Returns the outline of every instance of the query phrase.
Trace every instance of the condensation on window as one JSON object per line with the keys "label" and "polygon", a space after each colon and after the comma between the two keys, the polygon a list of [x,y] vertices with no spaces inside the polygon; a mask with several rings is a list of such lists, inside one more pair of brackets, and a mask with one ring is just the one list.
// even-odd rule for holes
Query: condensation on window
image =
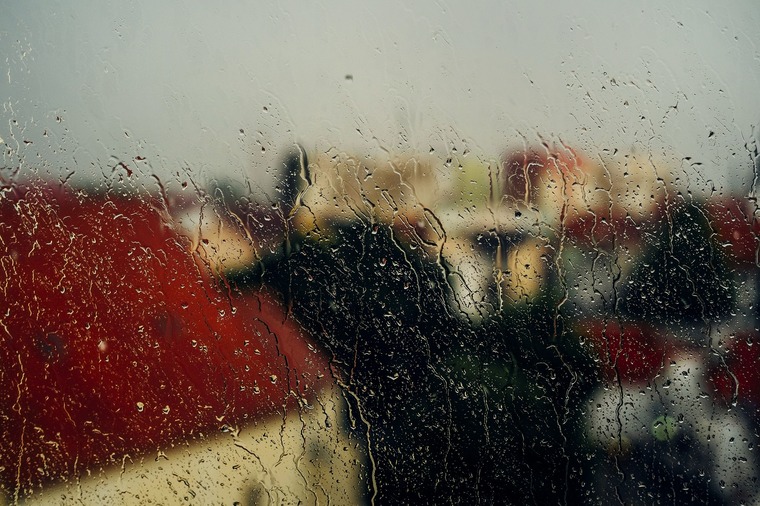
{"label": "condensation on window", "polygon": [[6,8],[0,22],[4,53],[0,81],[0,502],[15,504],[754,504],[760,501],[760,385],[758,153],[760,13],[751,2],[616,5],[589,0],[563,5],[507,1],[453,6],[445,2],[322,5],[169,3],[27,3]]}

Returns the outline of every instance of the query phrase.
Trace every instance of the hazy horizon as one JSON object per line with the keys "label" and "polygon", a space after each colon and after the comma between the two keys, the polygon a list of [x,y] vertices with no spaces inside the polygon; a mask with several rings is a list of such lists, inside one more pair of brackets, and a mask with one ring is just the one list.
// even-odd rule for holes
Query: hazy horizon
{"label": "hazy horizon", "polygon": [[6,50],[6,69],[0,89],[5,119],[0,128],[5,147],[3,165],[58,174],[74,173],[73,179],[92,180],[118,163],[144,157],[135,167],[138,173],[166,178],[183,171],[203,181],[214,178],[249,179],[264,189],[271,188],[271,167],[287,147],[298,141],[312,151],[338,149],[371,155],[387,152],[470,150],[471,156],[498,157],[508,148],[545,139],[563,141],[589,154],[636,149],[684,169],[695,187],[723,186],[746,194],[752,181],[751,161],[743,145],[751,140],[760,115],[760,34],[760,10],[749,0],[718,8],[710,2],[684,2],[662,6],[654,1],[639,4],[592,1],[576,3],[469,2],[466,6],[436,2],[265,4],[231,3],[222,7],[201,2],[108,4],[92,2],[32,2],[9,6],[0,24],[0,37]]}

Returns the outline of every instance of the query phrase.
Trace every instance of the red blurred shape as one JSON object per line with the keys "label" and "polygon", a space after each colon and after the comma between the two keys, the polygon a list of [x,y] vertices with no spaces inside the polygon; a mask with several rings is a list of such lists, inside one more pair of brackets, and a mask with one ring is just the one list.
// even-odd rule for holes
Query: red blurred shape
{"label": "red blurred shape", "polygon": [[0,200],[0,356],[0,487],[21,493],[46,481],[67,478],[90,468],[121,462],[122,456],[146,454],[228,426],[240,425],[295,406],[326,376],[327,363],[297,325],[272,298],[262,293],[242,294],[225,288],[190,249],[190,241],[177,233],[156,199],[134,196],[84,196],[39,185],[8,190]]}
{"label": "red blurred shape", "polygon": [[547,145],[543,145],[513,152],[505,157],[504,166],[505,172],[504,195],[512,198],[517,202],[522,202],[529,205],[538,206],[542,204],[542,192],[547,180],[561,180],[565,177],[581,169],[583,163],[574,150],[563,145],[563,149],[552,149]]}
{"label": "red blurred shape", "polygon": [[666,339],[659,335],[655,328],[641,322],[634,323],[613,321],[591,320],[578,325],[580,333],[588,338],[597,358],[603,378],[608,382],[619,380],[625,383],[644,383],[655,378],[674,352],[673,346]]}

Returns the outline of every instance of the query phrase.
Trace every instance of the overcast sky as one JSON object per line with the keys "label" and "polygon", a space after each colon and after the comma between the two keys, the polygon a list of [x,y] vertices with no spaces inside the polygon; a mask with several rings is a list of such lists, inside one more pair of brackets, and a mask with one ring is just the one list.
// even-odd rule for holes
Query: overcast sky
{"label": "overcast sky", "polygon": [[146,157],[137,170],[164,178],[187,170],[200,180],[217,177],[248,178],[266,188],[270,177],[266,172],[286,146],[299,140],[310,150],[340,149],[365,153],[467,149],[475,156],[498,157],[507,148],[542,138],[562,140],[585,151],[645,149],[672,163],[685,157],[702,164],[686,169],[687,177],[748,190],[752,175],[744,145],[760,120],[760,5],[756,0],[663,2],[597,1],[556,2],[470,1],[176,2],[162,1],[110,2],[106,1],[15,2],[5,7],[0,22],[3,75],[0,84],[0,136],[7,145],[3,164],[64,174],[75,171],[75,178],[93,179],[120,161]]}

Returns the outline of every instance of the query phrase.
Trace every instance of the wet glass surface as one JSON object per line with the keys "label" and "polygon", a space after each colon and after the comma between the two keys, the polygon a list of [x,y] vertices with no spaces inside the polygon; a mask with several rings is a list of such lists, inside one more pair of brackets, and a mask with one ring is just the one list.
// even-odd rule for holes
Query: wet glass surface
{"label": "wet glass surface", "polygon": [[589,1],[564,7],[513,2],[458,6],[442,3],[326,6],[166,4],[34,3],[9,8],[0,21],[5,50],[0,93],[0,499],[27,504],[601,504],[753,504],[760,500],[758,324],[759,215],[757,206],[760,14],[752,3],[613,6]]}

